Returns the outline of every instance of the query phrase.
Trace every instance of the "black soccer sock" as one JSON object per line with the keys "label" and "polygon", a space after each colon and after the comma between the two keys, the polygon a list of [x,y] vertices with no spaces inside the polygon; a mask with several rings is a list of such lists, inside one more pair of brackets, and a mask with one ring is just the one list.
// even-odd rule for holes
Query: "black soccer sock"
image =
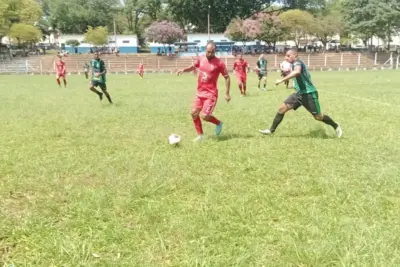
{"label": "black soccer sock", "polygon": [[328,115],[324,115],[322,121],[323,122],[326,124],[330,125],[331,126],[335,129],[338,127],[338,124],[331,119]]}
{"label": "black soccer sock", "polygon": [[270,129],[271,133],[275,132],[275,131],[283,119],[284,118],[284,114],[278,113],[277,113],[273,121],[273,123]]}
{"label": "black soccer sock", "polygon": [[113,103],[111,97],[109,93],[105,91],[104,93],[106,96],[109,102],[109,103]]}

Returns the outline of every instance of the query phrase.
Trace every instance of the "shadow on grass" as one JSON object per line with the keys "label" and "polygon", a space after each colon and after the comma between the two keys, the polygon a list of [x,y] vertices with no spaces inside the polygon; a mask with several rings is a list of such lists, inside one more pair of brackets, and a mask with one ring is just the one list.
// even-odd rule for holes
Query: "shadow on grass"
{"label": "shadow on grass", "polygon": [[217,137],[213,137],[218,141],[225,141],[233,139],[248,139],[256,137],[254,136],[256,135],[242,134],[226,134],[228,135],[224,135]]}
{"label": "shadow on grass", "polygon": [[296,134],[292,135],[275,135],[275,138],[304,138],[308,139],[308,138],[327,139],[334,139],[337,137],[327,135],[325,130],[323,129],[317,129],[319,130],[314,130],[307,134],[297,135]]}

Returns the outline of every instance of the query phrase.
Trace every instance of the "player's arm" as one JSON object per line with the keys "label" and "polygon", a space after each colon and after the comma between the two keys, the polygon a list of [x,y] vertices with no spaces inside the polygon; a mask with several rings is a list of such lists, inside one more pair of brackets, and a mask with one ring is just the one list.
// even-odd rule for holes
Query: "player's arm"
{"label": "player's arm", "polygon": [[104,71],[100,72],[100,75],[105,75],[107,73],[107,69],[106,69],[104,61],[101,61],[101,69]]}
{"label": "player's arm", "polygon": [[277,85],[284,82],[294,78],[300,75],[302,70],[301,65],[296,65],[293,71],[288,75],[282,79],[277,81],[276,84]]}
{"label": "player's arm", "polygon": [[195,63],[188,67],[183,69],[183,70],[178,71],[177,74],[178,76],[185,72],[191,72],[200,66],[200,61],[198,58]]}
{"label": "player's arm", "polygon": [[224,76],[225,80],[225,98],[227,102],[229,102],[231,98],[230,95],[230,77],[226,67],[224,63],[223,62],[220,66],[220,71],[223,76]]}

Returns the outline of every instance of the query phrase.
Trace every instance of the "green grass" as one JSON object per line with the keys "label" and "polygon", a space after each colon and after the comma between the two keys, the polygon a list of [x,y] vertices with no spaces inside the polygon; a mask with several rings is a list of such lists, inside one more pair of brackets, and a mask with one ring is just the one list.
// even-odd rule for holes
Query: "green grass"
{"label": "green grass", "polygon": [[[228,105],[221,98],[214,114],[226,123],[223,134],[219,139],[212,137],[214,127],[205,123],[204,128],[209,138],[201,144],[192,144],[195,131],[189,114],[196,84],[194,76],[152,75],[143,80],[136,76],[109,76],[109,88],[116,105],[99,102],[96,96],[87,90],[87,83],[82,76],[70,76],[68,89],[58,89],[53,76],[0,76],[0,266],[124,266],[222,266],[400,266],[400,138],[400,82],[397,72],[378,72],[348,72],[312,73],[319,90],[322,110],[340,123],[344,131],[344,139],[336,139],[333,129],[316,121],[303,109],[288,113],[274,137],[259,136],[258,129],[269,127],[279,104],[292,92],[281,87],[274,88],[271,83],[279,75],[271,74],[269,92],[260,92],[255,89],[255,74],[250,75],[249,97],[240,99],[236,85],[232,83],[232,101]],[[167,139],[171,133],[181,134],[183,143],[178,147],[168,146]]]}

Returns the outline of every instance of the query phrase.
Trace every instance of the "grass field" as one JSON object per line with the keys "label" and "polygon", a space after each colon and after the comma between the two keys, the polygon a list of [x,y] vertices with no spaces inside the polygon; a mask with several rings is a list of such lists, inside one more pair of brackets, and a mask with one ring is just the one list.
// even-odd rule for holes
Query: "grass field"
{"label": "grass field", "polygon": [[[112,107],[87,90],[87,81],[81,76],[69,76],[69,89],[58,89],[53,76],[0,76],[0,266],[129,266],[222,266],[400,266],[400,82],[398,72],[348,72],[312,73],[319,90],[322,110],[341,124],[345,136],[337,140],[332,128],[316,121],[303,109],[288,114],[274,136],[260,136],[257,130],[270,126],[278,105],[292,92],[281,87],[274,88],[271,83],[278,75],[271,75],[269,92],[260,92],[251,85],[248,98],[240,98],[236,86],[232,84],[232,101],[227,105],[221,97],[214,115],[224,121],[225,127],[221,138],[213,138],[214,127],[207,124],[203,126],[208,138],[201,144],[192,143],[195,131],[189,114],[195,86],[195,76],[152,75],[141,81],[137,76],[109,76],[109,89],[115,103]],[[168,146],[167,138],[173,132],[183,137],[180,147]],[[255,85],[256,79],[252,73],[249,83]]]}

